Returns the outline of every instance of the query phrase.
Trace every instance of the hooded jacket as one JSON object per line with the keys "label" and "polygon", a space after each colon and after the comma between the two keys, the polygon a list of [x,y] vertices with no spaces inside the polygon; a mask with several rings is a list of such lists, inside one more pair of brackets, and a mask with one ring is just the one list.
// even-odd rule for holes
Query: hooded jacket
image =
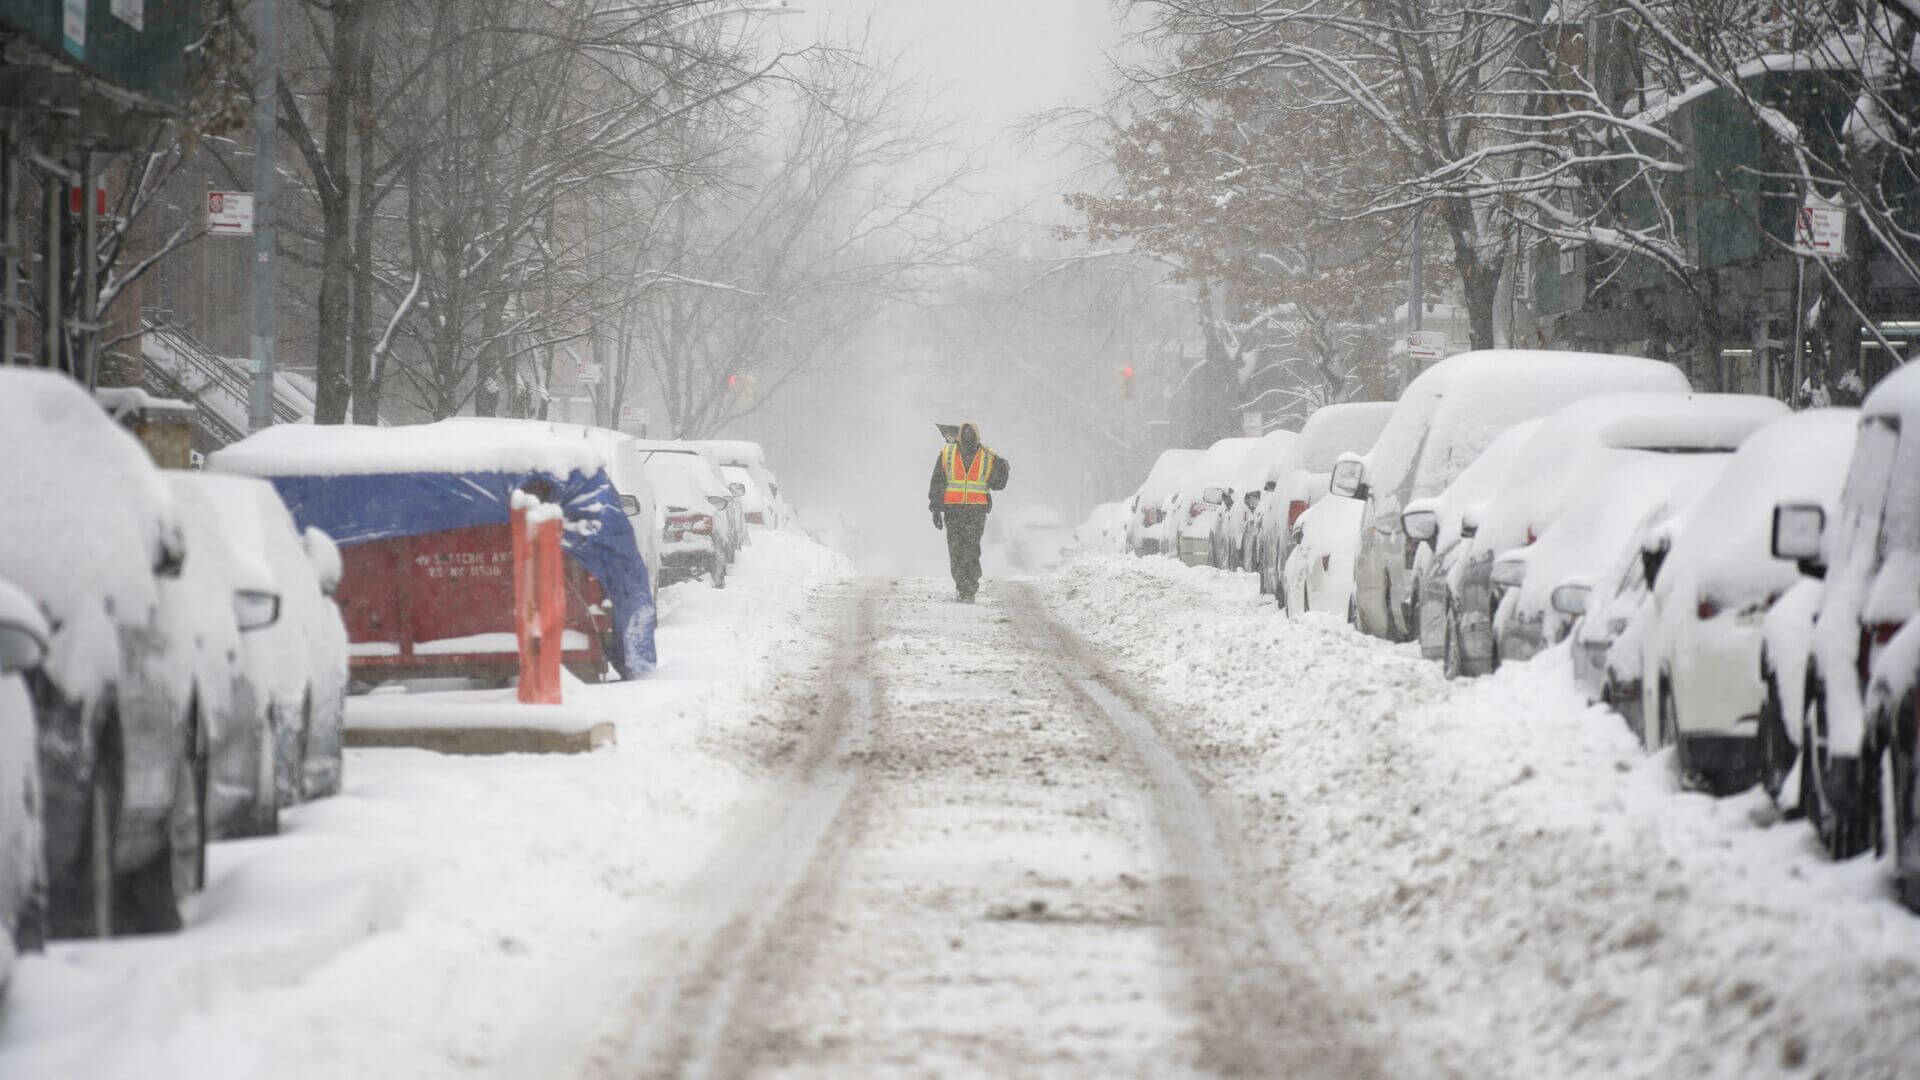
{"label": "hooded jacket", "polygon": [[[932,511],[945,513],[978,511],[984,514],[992,509],[991,494],[985,506],[950,506],[945,503],[947,481],[942,456],[937,454],[929,486],[929,504]],[[1003,490],[1008,483],[1009,467],[1004,457],[986,447],[983,440],[975,453],[985,450],[995,454],[990,474],[987,479],[989,491]],[[971,427],[977,440],[980,433],[979,424],[969,421],[961,425],[962,432]],[[974,458],[963,454],[962,463],[970,465]]]}

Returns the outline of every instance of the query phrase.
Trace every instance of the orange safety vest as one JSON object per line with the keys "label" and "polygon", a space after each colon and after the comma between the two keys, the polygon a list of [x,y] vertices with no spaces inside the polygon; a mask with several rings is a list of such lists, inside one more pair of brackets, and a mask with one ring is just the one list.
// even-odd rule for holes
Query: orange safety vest
{"label": "orange safety vest", "polygon": [[949,444],[942,450],[942,461],[947,480],[943,502],[948,505],[985,505],[989,502],[988,485],[992,474],[993,454],[983,446],[978,449],[969,469],[960,462],[958,444]]}

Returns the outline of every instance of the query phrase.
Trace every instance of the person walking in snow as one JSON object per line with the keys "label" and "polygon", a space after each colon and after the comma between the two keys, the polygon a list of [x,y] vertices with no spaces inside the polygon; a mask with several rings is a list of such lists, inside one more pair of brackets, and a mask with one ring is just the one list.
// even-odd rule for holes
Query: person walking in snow
{"label": "person walking in snow", "polygon": [[982,444],[978,425],[971,421],[961,424],[955,439],[944,447],[936,461],[929,487],[929,502],[935,529],[945,529],[953,580],[961,603],[973,603],[981,579],[980,554],[987,516],[993,506],[990,492],[1005,489],[1010,471],[1006,460]]}

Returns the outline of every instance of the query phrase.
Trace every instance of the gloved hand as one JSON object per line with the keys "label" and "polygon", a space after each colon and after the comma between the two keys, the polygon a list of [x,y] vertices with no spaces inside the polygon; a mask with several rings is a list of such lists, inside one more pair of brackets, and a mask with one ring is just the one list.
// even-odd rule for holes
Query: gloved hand
{"label": "gloved hand", "polygon": [[931,511],[933,527],[937,530],[943,529],[944,522],[942,510],[935,509]]}

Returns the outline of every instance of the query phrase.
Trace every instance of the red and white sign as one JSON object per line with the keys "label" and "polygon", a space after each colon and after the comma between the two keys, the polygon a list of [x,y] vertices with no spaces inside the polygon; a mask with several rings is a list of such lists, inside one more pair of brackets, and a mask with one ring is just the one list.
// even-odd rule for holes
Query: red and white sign
{"label": "red and white sign", "polygon": [[600,363],[591,361],[579,361],[577,368],[576,385],[598,385],[602,383],[604,378],[604,365]]}
{"label": "red and white sign", "polygon": [[1804,205],[1800,208],[1796,226],[1795,243],[1802,251],[1823,257],[1844,257],[1846,253],[1846,210],[1844,206],[1831,203],[1810,192]]}
{"label": "red and white sign", "polygon": [[248,236],[254,235],[254,198],[251,192],[231,192],[209,191],[207,197],[209,230],[214,234]]}
{"label": "red and white sign", "polygon": [[643,425],[647,424],[648,414],[644,405],[628,403],[622,406],[621,419],[622,423]]}
{"label": "red and white sign", "polygon": [[1445,331],[1410,331],[1407,336],[1408,340],[1408,355],[1410,359],[1419,362],[1429,362],[1445,359],[1446,355],[1447,335]]}

